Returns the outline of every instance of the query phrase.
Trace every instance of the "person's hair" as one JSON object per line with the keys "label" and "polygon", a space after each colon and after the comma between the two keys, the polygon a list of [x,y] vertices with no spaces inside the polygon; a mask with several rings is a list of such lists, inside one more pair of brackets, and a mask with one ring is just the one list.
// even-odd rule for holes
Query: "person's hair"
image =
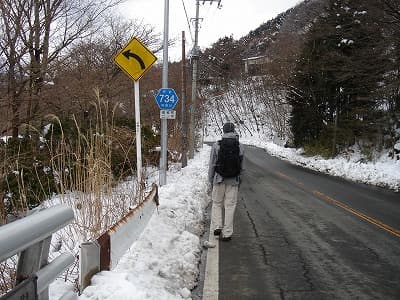
{"label": "person's hair", "polygon": [[234,132],[235,127],[233,123],[229,122],[228,122],[224,124],[223,127],[223,132],[226,133]]}

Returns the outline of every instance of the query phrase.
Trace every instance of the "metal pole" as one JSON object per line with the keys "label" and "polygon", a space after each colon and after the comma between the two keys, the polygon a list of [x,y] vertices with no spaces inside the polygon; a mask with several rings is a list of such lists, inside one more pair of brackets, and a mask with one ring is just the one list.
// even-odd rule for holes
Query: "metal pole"
{"label": "metal pole", "polygon": [[195,38],[193,52],[193,63],[192,86],[192,91],[191,96],[192,104],[191,102],[190,123],[190,130],[189,151],[189,157],[191,160],[194,156],[195,136],[195,125],[196,103],[197,81],[198,61],[199,57],[198,42],[198,33],[199,11],[199,0],[196,0],[196,8],[195,31]]}
{"label": "metal pole", "polygon": [[[162,84],[162,88],[168,88],[168,34],[169,12],[169,0],[165,0],[164,9],[164,30],[163,53],[163,61]],[[167,140],[167,119],[161,119],[161,153],[160,162],[159,181],[159,185],[161,186],[166,184],[167,155],[167,149],[168,145]]]}
{"label": "metal pole", "polygon": [[182,87],[181,98],[182,102],[181,107],[181,113],[182,117],[181,121],[182,135],[182,168],[186,167],[187,165],[187,134],[186,113],[185,99],[186,97],[186,69],[185,48],[185,31],[182,31]]}
{"label": "metal pole", "polygon": [[136,139],[137,169],[137,179],[139,190],[141,186],[142,174],[142,166],[141,145],[141,133],[140,112],[140,106],[139,81],[135,81],[134,84],[134,89],[135,107],[135,111],[136,133]]}

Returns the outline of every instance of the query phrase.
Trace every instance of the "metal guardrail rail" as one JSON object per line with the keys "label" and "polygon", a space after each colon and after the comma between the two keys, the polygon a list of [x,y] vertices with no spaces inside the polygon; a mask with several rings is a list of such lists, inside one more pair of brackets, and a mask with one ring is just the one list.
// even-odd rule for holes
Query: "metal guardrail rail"
{"label": "metal guardrail rail", "polygon": [[152,190],[140,204],[128,213],[95,241],[89,241],[81,244],[80,251],[80,280],[79,284],[81,292],[88,286],[93,275],[104,270],[111,270],[118,262],[122,256],[142,233],[157,206],[159,205],[158,188],[156,184],[153,184]]}
{"label": "metal guardrail rail", "polygon": [[[75,257],[69,253],[63,253],[48,264],[48,256],[52,234],[70,223],[74,218],[73,210],[65,205],[58,205],[53,207],[38,211],[34,211],[26,217],[0,227],[0,262],[1,262],[19,253],[15,288],[7,294],[0,296],[0,300],[48,300],[48,286],[75,261]],[[97,241],[82,243],[79,262],[80,268],[80,292],[89,285],[93,275],[102,270],[109,270],[116,265],[119,259],[140,235],[151,217],[155,209],[159,205],[158,194],[158,187],[154,183],[152,190],[142,202],[102,235]],[[77,294],[69,291],[59,299],[62,300],[71,300],[77,298]]]}
{"label": "metal guardrail rail", "polygon": [[0,262],[1,262],[19,253],[16,280],[16,285],[14,289],[8,293],[0,297],[0,300],[31,299],[48,300],[48,288],[49,284],[75,261],[75,257],[71,254],[67,253],[62,254],[48,264],[48,256],[52,234],[67,225],[74,220],[74,214],[72,209],[64,205],[57,205],[40,211],[36,211],[23,218],[0,227]]}

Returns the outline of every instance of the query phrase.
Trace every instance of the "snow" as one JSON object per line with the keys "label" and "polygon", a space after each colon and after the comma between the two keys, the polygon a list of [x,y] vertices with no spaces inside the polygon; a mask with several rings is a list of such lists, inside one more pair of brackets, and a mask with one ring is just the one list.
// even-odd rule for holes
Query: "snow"
{"label": "snow", "polygon": [[[87,287],[78,299],[124,299],[128,300],[141,299],[190,299],[191,291],[196,285],[199,272],[198,267],[201,253],[200,236],[204,229],[204,211],[210,200],[207,194],[207,174],[209,150],[209,146],[204,146],[189,163],[187,167],[183,169],[174,166],[167,174],[167,184],[159,188],[160,205],[153,215],[141,236],[121,259],[113,271],[103,271],[93,277],[91,286]],[[50,299],[57,299],[73,287],[65,283],[59,279],[50,286]]]}
{"label": "snow", "polygon": [[[204,145],[186,167],[182,169],[177,165],[171,167],[167,174],[167,184],[159,188],[160,206],[150,220],[146,228],[140,237],[121,259],[113,271],[103,271],[93,277],[91,286],[87,287],[79,298],[83,300],[122,299],[126,300],[147,299],[191,299],[191,291],[197,283],[201,250],[200,236],[204,228],[204,211],[210,200],[207,194],[207,172],[209,155],[211,147]],[[306,157],[301,155],[301,149],[291,149],[283,147],[284,141],[267,141],[264,137],[242,136],[241,143],[264,148],[271,154],[293,163],[329,174],[346,178],[356,181],[390,188],[398,191],[400,187],[400,160],[389,159],[385,153],[373,163],[363,163],[360,156],[355,153],[349,155],[327,160],[320,157]],[[65,283],[61,278],[50,285],[50,299],[57,299],[68,290],[72,290],[72,285]],[[220,136],[211,136],[204,137],[204,141],[216,141]],[[150,180],[157,182],[156,176]]]}
{"label": "snow", "polygon": [[[306,157],[301,155],[301,150],[286,148],[277,145],[271,142],[261,140],[256,143],[252,142],[253,145],[264,148],[272,155],[279,157],[292,163],[298,165],[320,172],[354,181],[388,188],[396,191],[400,191],[400,160],[394,160],[389,157],[388,153],[384,152],[375,162],[366,162],[356,153],[349,156],[342,155],[333,159],[325,159],[319,156],[311,157]],[[245,144],[251,142],[250,140],[242,139]]]}
{"label": "snow", "polygon": [[355,10],[354,15],[363,15],[367,14],[367,11],[363,10],[365,11],[356,11]]}
{"label": "snow", "polygon": [[350,45],[354,43],[354,41],[350,39],[349,39],[342,39],[338,45],[339,47],[341,44]]}
{"label": "snow", "polygon": [[[13,137],[11,136],[2,136],[1,138],[0,136],[0,141],[3,141],[4,143],[8,143],[8,141]],[[22,135],[18,135],[18,138],[22,139],[23,137]]]}

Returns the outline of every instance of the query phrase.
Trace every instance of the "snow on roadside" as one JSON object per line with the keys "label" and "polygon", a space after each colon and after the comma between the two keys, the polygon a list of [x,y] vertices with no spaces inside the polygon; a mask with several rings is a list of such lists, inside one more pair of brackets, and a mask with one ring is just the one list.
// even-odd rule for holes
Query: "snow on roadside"
{"label": "snow on roadside", "polygon": [[144,299],[189,299],[191,294],[190,290],[196,286],[199,272],[198,266],[201,253],[200,236],[204,229],[204,211],[210,198],[206,196],[207,184],[207,170],[210,147],[205,145],[185,169],[176,168],[168,173],[167,184],[159,188],[160,205],[152,217],[143,233],[122,258],[114,270],[101,272],[93,277],[91,286],[87,287],[78,299],[123,299],[127,300]]}
{"label": "snow on roadside", "polygon": [[279,146],[270,141],[260,140],[252,137],[250,138],[242,138],[241,142],[245,144],[265,148],[268,153],[272,155],[288,161],[294,164],[331,175],[362,183],[388,188],[396,191],[400,191],[400,161],[391,159],[384,153],[377,162],[370,162],[366,163],[360,162],[356,154],[350,157],[339,156],[333,159],[325,159],[319,156],[307,157],[301,155],[301,150],[286,148]]}

